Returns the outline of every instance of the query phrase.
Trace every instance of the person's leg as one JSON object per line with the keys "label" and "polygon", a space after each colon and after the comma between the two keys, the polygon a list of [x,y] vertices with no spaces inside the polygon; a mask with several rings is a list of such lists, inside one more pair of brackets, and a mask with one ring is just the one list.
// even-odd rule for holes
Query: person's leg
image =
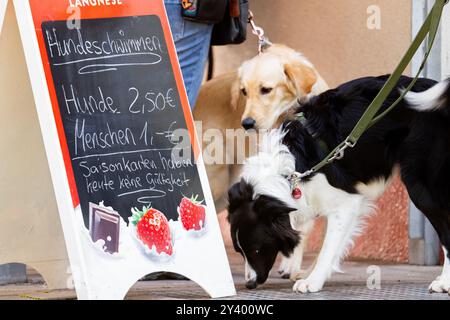
{"label": "person's leg", "polygon": [[208,52],[210,44],[213,24],[198,23],[186,20],[181,15],[181,0],[164,0],[165,5],[180,64],[191,108],[193,109],[203,80],[204,71],[208,56]]}

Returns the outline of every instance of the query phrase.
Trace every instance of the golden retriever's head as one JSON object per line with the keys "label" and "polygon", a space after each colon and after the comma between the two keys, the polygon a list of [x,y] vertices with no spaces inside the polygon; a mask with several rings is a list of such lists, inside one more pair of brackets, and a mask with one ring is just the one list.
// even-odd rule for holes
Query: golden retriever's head
{"label": "golden retriever's head", "polygon": [[299,53],[292,49],[282,45],[273,45],[263,53],[256,57],[243,63],[239,70],[239,84],[241,92],[246,98],[245,110],[242,117],[242,125],[246,130],[251,129],[270,129],[278,125],[281,116],[291,109],[297,100],[302,100],[307,98],[317,80],[318,75],[312,64],[304,57]]}

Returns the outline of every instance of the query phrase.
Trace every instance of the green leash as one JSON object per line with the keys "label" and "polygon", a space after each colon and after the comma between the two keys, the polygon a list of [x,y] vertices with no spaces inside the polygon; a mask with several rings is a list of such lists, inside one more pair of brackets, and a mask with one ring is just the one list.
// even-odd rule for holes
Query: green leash
{"label": "green leash", "polygon": [[[400,103],[405,96],[412,88],[415,84],[424,68],[434,43],[442,15],[443,8],[450,0],[436,0],[435,4],[429,14],[427,18],[404,56],[397,67],[378,94],[369,106],[348,137],[340,144],[326,157],[318,164],[309,170],[303,173],[294,172],[289,179],[293,181],[302,179],[316,172],[336,160],[342,159],[347,148],[353,148],[365,131],[378,122]],[[428,45],[421,65],[416,75],[409,85],[403,92],[397,100],[382,113],[377,116],[378,112],[389,95],[395,87],[402,74],[413,58],[418,49],[425,39],[428,34]]]}

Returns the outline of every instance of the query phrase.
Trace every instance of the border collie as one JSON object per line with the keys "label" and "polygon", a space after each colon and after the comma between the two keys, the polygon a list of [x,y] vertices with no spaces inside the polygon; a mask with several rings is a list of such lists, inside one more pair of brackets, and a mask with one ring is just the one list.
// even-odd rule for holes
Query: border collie
{"label": "border collie", "polygon": [[[292,290],[303,293],[320,291],[333,270],[338,269],[341,261],[351,246],[353,237],[362,232],[364,217],[373,212],[374,202],[383,192],[395,172],[399,172],[412,201],[429,219],[438,233],[445,252],[445,262],[442,274],[429,287],[430,292],[449,292],[450,283],[450,79],[439,84],[429,79],[419,79],[413,89],[399,105],[378,123],[365,132],[356,146],[347,150],[344,157],[299,182],[295,187],[300,187],[302,194],[300,198],[292,196],[292,186],[288,178],[295,172],[305,172],[322,160],[327,154],[324,144],[331,150],[346,138],[369,105],[385,83],[389,76],[363,78],[351,81],[311,99],[297,110],[304,113],[307,123],[296,121],[286,121],[280,129],[270,133],[260,147],[260,154],[248,159],[244,167],[241,181],[229,190],[229,217],[234,248],[245,258],[247,288],[253,288],[265,282],[279,252],[293,261],[297,260],[296,249],[300,244],[301,229],[305,224],[319,216],[327,217],[327,228],[323,245],[312,271],[305,279],[297,279]],[[401,91],[413,80],[405,75],[383,105],[383,111],[399,97]]]}

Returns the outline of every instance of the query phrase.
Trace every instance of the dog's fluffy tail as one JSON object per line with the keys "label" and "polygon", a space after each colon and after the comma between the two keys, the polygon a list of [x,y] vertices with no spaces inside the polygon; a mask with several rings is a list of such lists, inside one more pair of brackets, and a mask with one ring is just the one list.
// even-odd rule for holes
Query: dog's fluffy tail
{"label": "dog's fluffy tail", "polygon": [[427,90],[422,92],[409,92],[405,97],[405,99],[411,108],[417,111],[424,112],[430,111],[434,111],[440,109],[450,109],[450,78],[446,80],[439,83]]}

